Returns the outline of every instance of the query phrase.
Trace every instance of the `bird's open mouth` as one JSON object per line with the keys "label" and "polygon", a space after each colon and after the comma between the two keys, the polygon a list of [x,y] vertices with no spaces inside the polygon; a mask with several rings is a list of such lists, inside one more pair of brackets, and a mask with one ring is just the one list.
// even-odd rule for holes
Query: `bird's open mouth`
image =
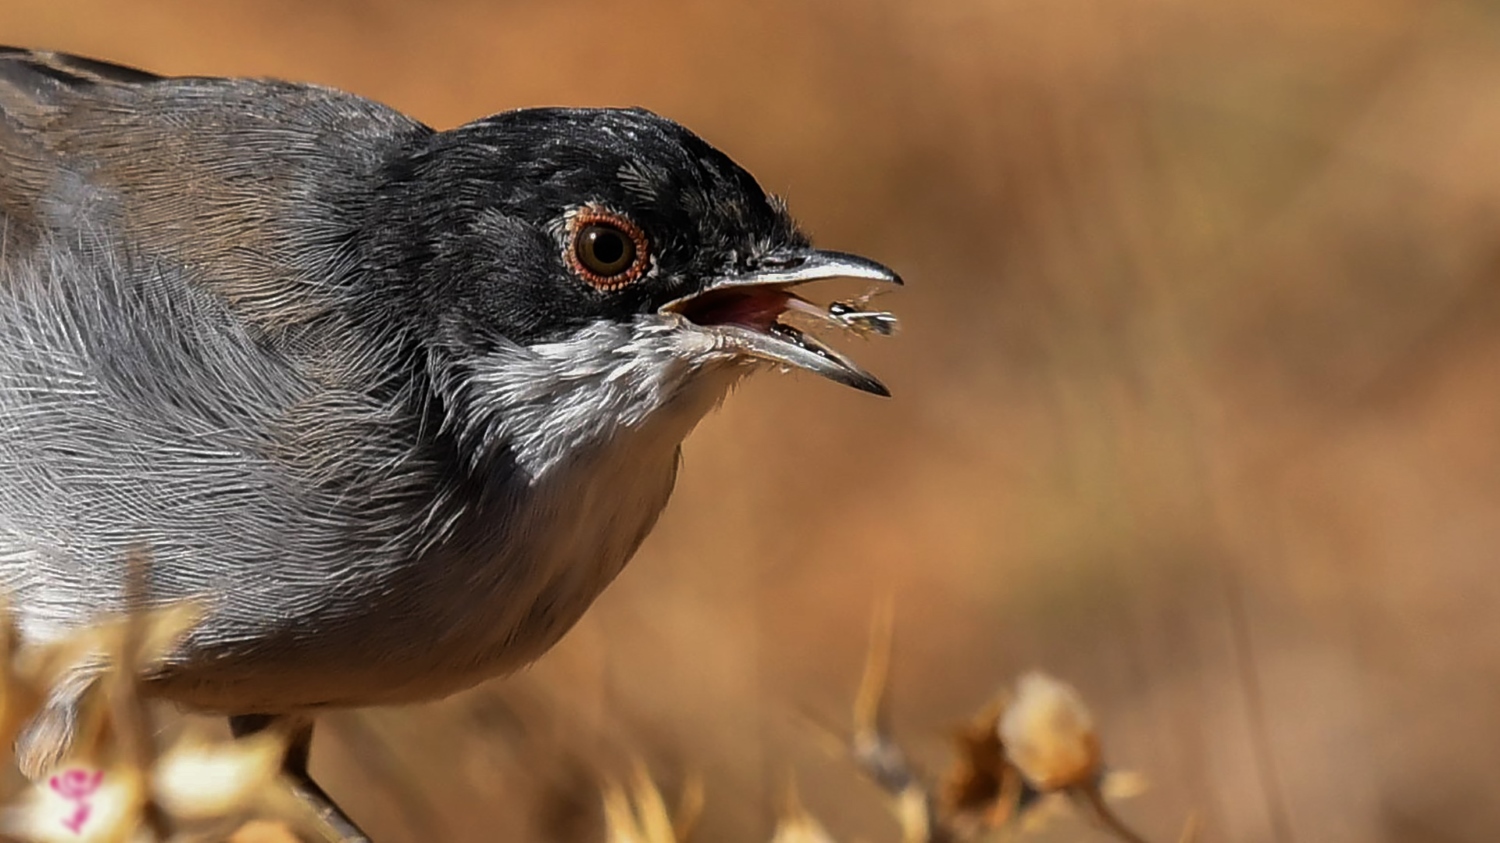
{"label": "bird's open mouth", "polygon": [[890,334],[896,322],[890,314],[840,302],[823,308],[798,295],[792,288],[818,280],[834,278],[854,278],[901,285],[902,281],[893,271],[868,259],[836,252],[810,251],[751,273],[722,279],[699,292],[667,304],[663,309],[716,334],[750,356],[811,371],[866,392],[888,397],[889,391],[877,378],[787,319],[862,333]]}
{"label": "bird's open mouth", "polygon": [[679,302],[674,310],[695,324],[702,326],[735,325],[764,332],[772,330],[792,301],[801,300],[784,285],[768,284],[764,286],[746,286],[723,288],[714,288]]}

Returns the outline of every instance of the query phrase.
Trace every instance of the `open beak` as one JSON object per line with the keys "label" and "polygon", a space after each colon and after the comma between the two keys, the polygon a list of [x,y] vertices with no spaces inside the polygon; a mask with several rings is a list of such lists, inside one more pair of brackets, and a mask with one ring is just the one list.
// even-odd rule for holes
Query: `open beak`
{"label": "open beak", "polygon": [[[753,272],[718,279],[699,292],[666,304],[661,311],[677,314],[699,328],[710,332],[749,356],[810,371],[846,385],[881,396],[889,396],[889,391],[878,379],[847,358],[798,329],[779,320],[790,309],[807,312],[818,308],[792,291],[795,287],[815,281],[835,278],[858,279],[901,285],[903,280],[888,267],[859,256],[837,252],[810,249],[773,261],[765,261]],[[824,311],[827,320],[836,321]]]}

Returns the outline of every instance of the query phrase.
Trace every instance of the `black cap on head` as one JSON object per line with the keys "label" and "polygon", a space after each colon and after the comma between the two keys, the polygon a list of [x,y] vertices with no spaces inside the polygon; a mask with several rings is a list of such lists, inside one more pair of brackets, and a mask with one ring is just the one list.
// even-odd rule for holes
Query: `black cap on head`
{"label": "black cap on head", "polygon": [[900,284],[894,272],[866,258],[813,249],[778,199],[767,195],[749,173],[689,130],[646,110],[546,108],[508,112],[423,138],[392,165],[368,249],[380,274],[406,290],[399,317],[439,346],[466,355],[506,342],[527,345],[564,339],[595,323],[637,324],[642,318],[711,334],[711,344],[739,356],[806,369],[866,391],[887,394],[877,379],[820,342],[778,319],[789,308],[808,309],[791,288],[820,278],[849,277]]}
{"label": "black cap on head", "polygon": [[[656,310],[727,275],[751,271],[758,257],[800,250],[808,245],[780,202],[766,194],[751,175],[725,155],[682,126],[645,110],[544,108],[503,113],[427,138],[425,146],[401,164],[390,187],[400,199],[387,204],[405,219],[377,221],[402,240],[410,258],[424,264],[406,275],[421,286],[415,292],[434,318],[457,319],[523,344],[554,339],[599,319],[624,320]],[[599,267],[620,270],[611,275],[589,271]]]}

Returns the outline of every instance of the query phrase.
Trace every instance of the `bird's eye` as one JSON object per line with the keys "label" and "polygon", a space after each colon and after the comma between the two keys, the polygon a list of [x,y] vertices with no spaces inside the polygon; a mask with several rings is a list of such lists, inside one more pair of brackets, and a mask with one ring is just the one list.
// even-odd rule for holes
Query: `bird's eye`
{"label": "bird's eye", "polygon": [[646,241],[640,229],[624,218],[612,213],[588,207],[576,213],[570,223],[571,245],[568,251],[569,262],[575,272],[592,286],[603,291],[618,290],[635,281],[645,271]]}
{"label": "bird's eye", "polygon": [[626,233],[610,225],[597,223],[586,226],[578,235],[576,247],[579,260],[588,270],[601,276],[610,277],[620,274],[630,267],[634,258],[634,246]]}

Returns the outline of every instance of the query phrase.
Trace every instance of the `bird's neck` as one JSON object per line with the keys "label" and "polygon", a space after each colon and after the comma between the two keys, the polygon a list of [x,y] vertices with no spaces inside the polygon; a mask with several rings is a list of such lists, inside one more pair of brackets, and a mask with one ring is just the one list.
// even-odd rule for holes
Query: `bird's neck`
{"label": "bird's neck", "polygon": [[444,474],[444,486],[426,523],[441,526],[427,533],[410,581],[388,589],[408,612],[418,610],[434,654],[452,667],[449,677],[460,688],[480,677],[511,670],[538,657],[570,627],[634,554],[665,506],[674,484],[680,443],[725,394],[743,369],[721,361],[695,364],[661,334],[643,338],[604,326],[552,344],[501,349],[461,363],[462,369],[432,378],[444,400],[449,432],[441,437],[462,466]]}

